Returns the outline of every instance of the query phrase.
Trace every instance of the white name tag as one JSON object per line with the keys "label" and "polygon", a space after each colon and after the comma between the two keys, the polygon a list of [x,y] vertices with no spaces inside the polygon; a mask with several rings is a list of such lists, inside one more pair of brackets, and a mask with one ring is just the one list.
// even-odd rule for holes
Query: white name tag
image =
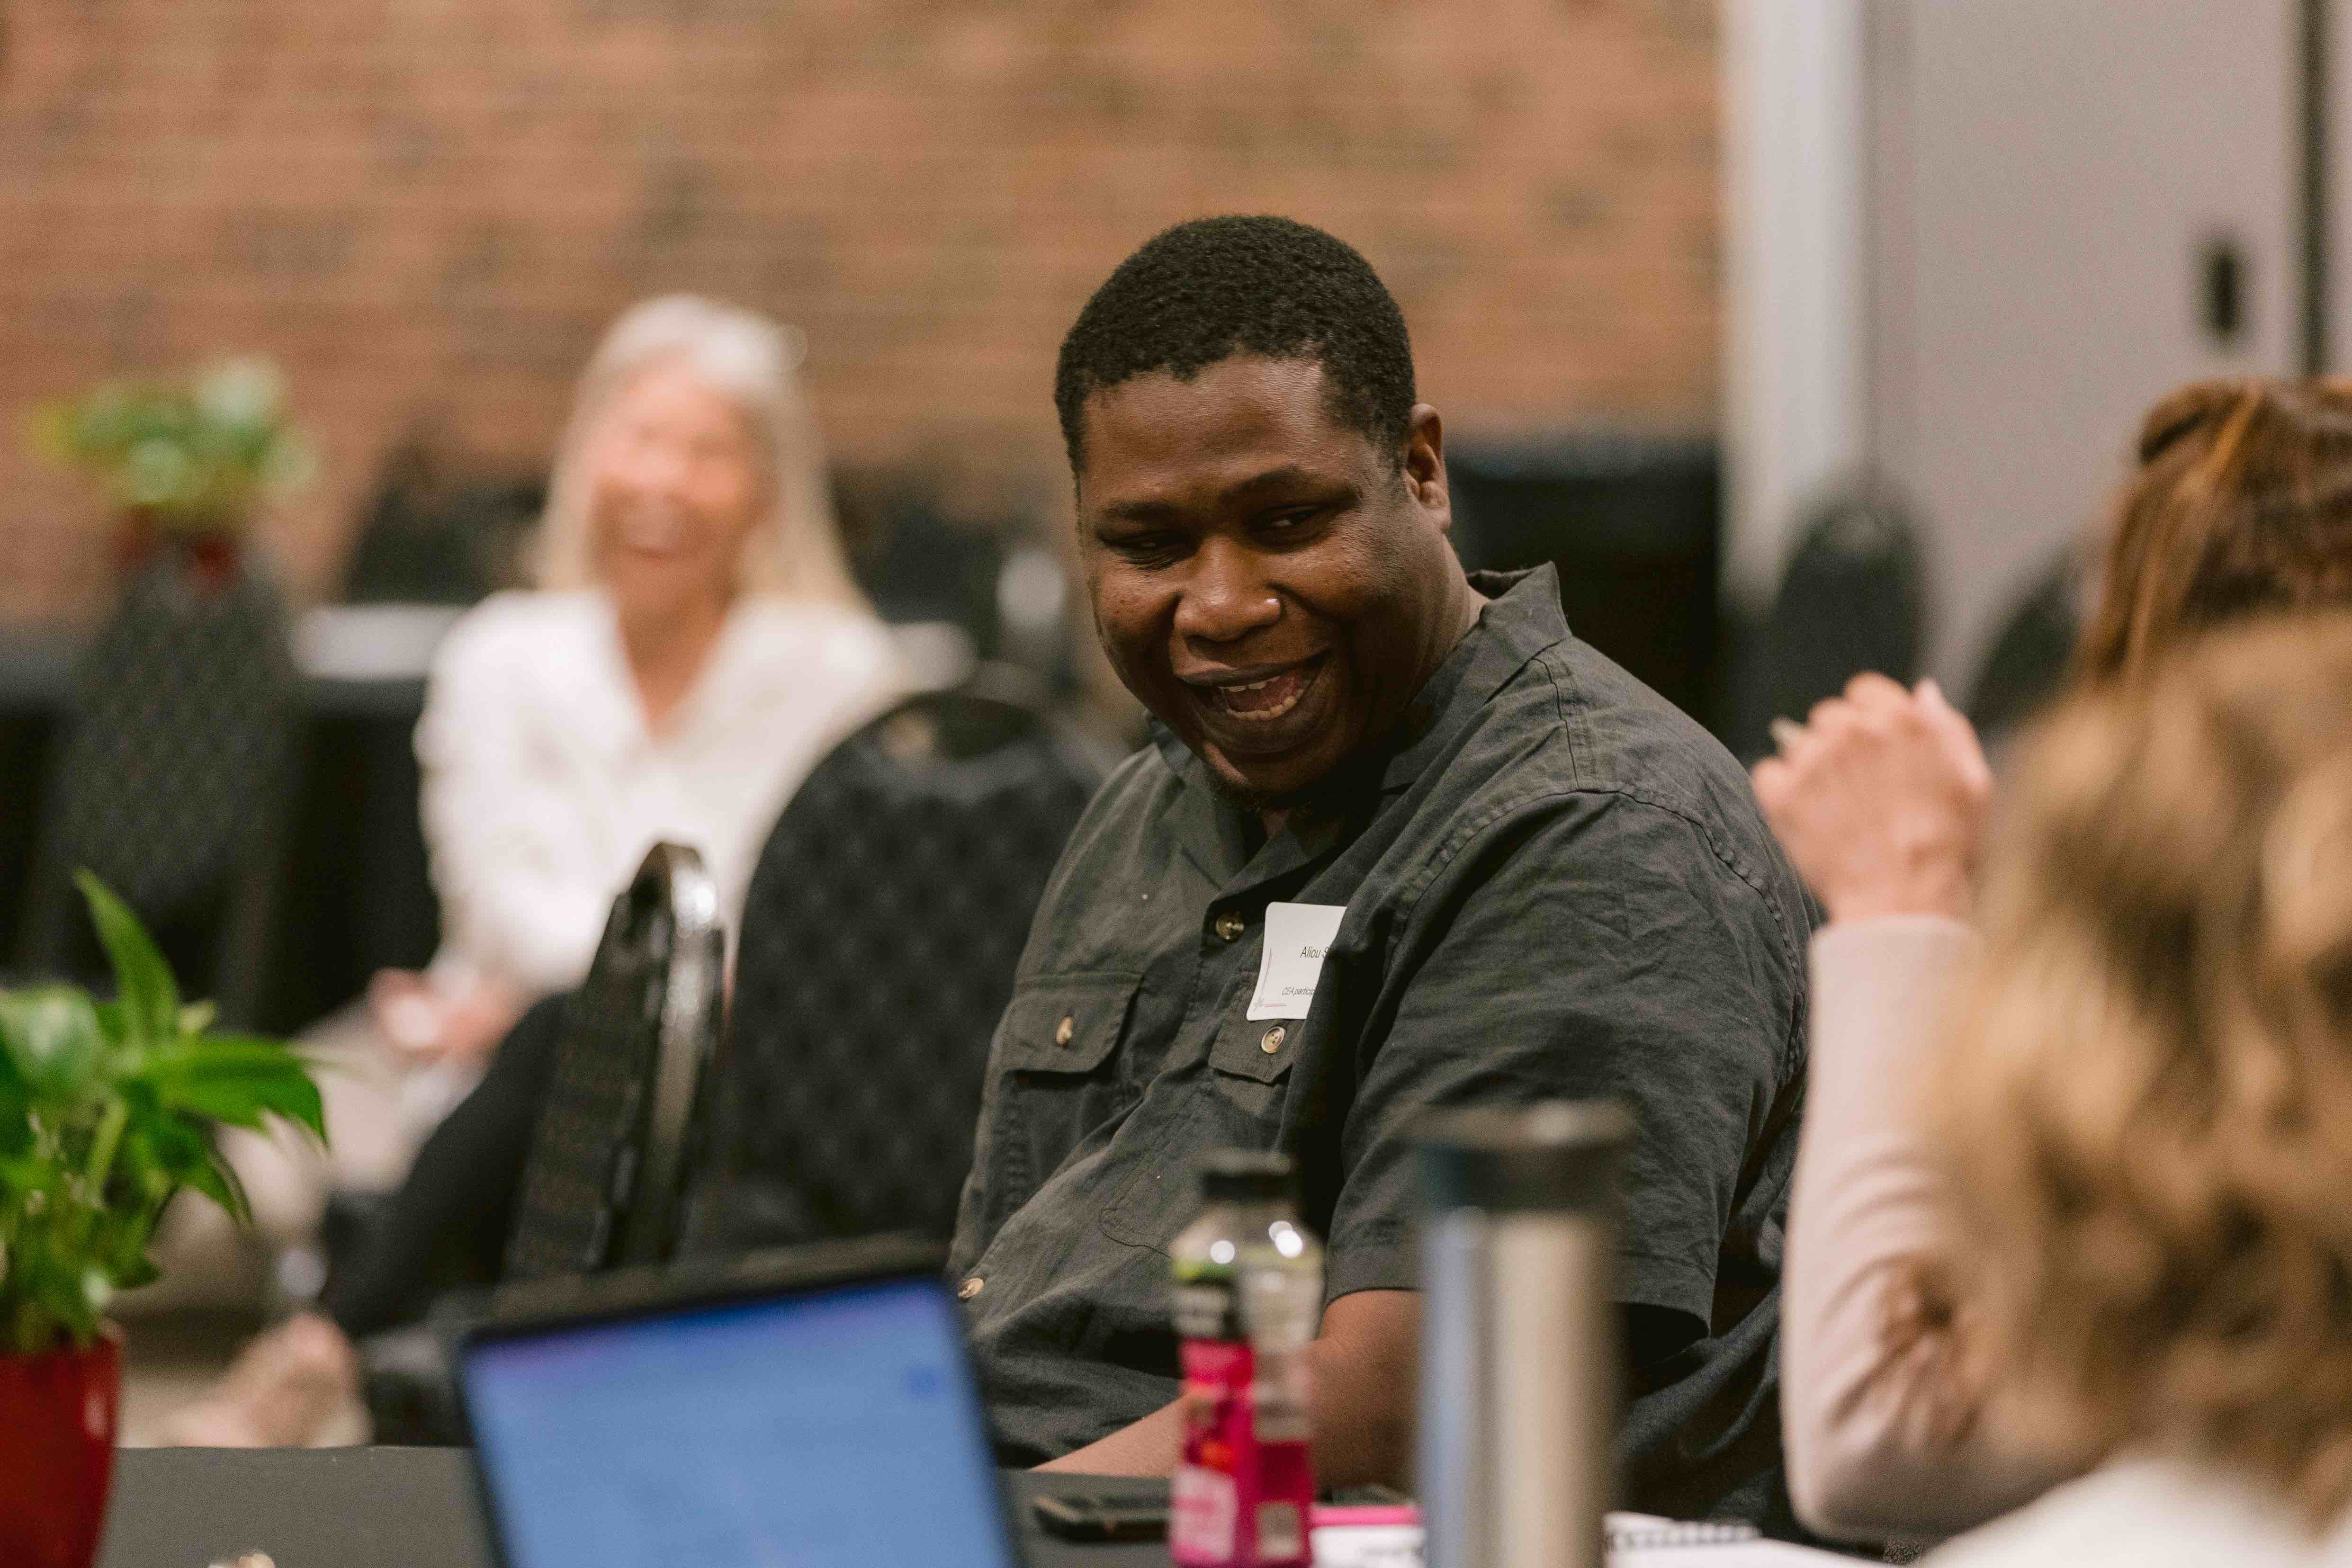
{"label": "white name tag", "polygon": [[1251,1020],[1305,1018],[1308,1014],[1324,958],[1347,913],[1344,906],[1271,902],[1266,907],[1261,971],[1246,1016]]}

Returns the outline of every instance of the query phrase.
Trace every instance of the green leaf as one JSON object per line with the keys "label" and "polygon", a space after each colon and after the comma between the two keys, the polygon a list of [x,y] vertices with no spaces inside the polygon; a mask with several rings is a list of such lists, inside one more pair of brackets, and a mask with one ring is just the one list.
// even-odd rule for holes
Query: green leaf
{"label": "green leaf", "polygon": [[54,1162],[28,1155],[0,1159],[0,1189],[17,1194],[42,1191],[60,1184],[63,1175]]}
{"label": "green leaf", "polygon": [[0,1159],[22,1155],[32,1147],[34,1136],[29,1101],[22,1085],[7,1073],[0,1072]]}
{"label": "green leaf", "polygon": [[[0,1158],[19,1154],[28,1148],[33,1139],[30,1091],[19,1067],[16,1050],[0,1039]],[[8,1025],[0,1020],[0,1034],[5,1032]]]}
{"label": "green leaf", "polygon": [[57,1098],[79,1095],[96,1089],[104,1045],[95,1009],[85,994],[72,988],[51,986],[0,993],[0,1052],[5,1054],[15,1076],[34,1097]]}
{"label": "green leaf", "polygon": [[209,1126],[194,1118],[164,1112],[149,1086],[140,1085],[157,1108],[143,1121],[136,1113],[125,1140],[126,1173],[133,1173],[150,1202],[161,1200],[171,1189],[188,1183],[197,1172],[206,1167],[213,1157],[214,1145]]}
{"label": "green leaf", "polygon": [[171,1039],[178,1033],[180,998],[168,965],[133,914],[94,875],[83,869],[74,877],[89,905],[91,917],[111,964],[131,1040],[149,1042]]}
{"label": "green leaf", "polygon": [[0,993],[0,1354],[90,1341],[113,1291],[146,1283],[158,1273],[148,1249],[163,1206],[184,1186],[205,1194],[243,1225],[251,1223],[250,1205],[236,1173],[219,1155],[215,1136],[221,1124],[259,1128],[278,1118],[325,1136],[324,1105],[306,1059],[278,1040],[207,1031],[215,1015],[208,1003],[183,1006],[169,967],[127,907],[86,873],[79,881],[115,971],[118,994],[104,1003],[64,986]]}
{"label": "green leaf", "polygon": [[301,1059],[279,1042],[254,1037],[215,1035],[175,1043],[158,1053],[139,1071],[137,1080],[152,1087],[164,1108],[247,1128],[257,1128],[272,1114],[308,1128],[324,1141],[326,1134],[322,1100]]}
{"label": "green leaf", "polygon": [[251,1224],[250,1206],[240,1178],[226,1160],[215,1152],[201,1168],[190,1174],[187,1182],[189,1187],[209,1197],[226,1211],[242,1227]]}
{"label": "green leaf", "polygon": [[121,1263],[113,1271],[113,1286],[119,1291],[134,1290],[153,1282],[162,1277],[162,1270],[142,1251]]}

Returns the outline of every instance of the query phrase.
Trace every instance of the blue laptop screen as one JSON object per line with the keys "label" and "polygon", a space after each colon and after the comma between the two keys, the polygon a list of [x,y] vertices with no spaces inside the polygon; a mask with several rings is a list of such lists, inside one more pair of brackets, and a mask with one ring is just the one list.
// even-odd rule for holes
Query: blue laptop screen
{"label": "blue laptop screen", "polygon": [[937,1281],[919,1279],[879,1282],[572,1328],[473,1345],[463,1367],[469,1413],[507,1556],[513,1568],[642,1568],[689,1563],[703,1568],[811,1568],[887,1563],[1013,1568],[956,1308]]}

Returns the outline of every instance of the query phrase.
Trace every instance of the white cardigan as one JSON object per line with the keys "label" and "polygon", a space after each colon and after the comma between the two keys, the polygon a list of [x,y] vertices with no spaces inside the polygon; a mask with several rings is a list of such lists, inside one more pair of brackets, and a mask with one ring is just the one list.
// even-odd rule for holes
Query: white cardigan
{"label": "white cardigan", "polygon": [[1927,1558],[1922,1568],[2342,1568],[2352,1563],[2352,1525],[2339,1520],[2317,1536],[2308,1535],[2280,1500],[2233,1476],[2171,1458],[2135,1457],[2116,1460],[2078,1479],[2063,1484],[2032,1504],[1948,1544]]}
{"label": "white cardigan", "polygon": [[667,839],[698,848],[715,879],[731,943],[757,857],[788,795],[835,744],[885,707],[906,688],[891,638],[878,621],[846,611],[771,600],[743,600],[733,610],[666,736],[649,735],[608,600],[596,591],[497,594],[463,617],[437,651],[415,743],[423,772],[422,820],[445,932],[437,967],[468,967],[534,994],[575,985],[584,975],[613,900],[652,843]]}

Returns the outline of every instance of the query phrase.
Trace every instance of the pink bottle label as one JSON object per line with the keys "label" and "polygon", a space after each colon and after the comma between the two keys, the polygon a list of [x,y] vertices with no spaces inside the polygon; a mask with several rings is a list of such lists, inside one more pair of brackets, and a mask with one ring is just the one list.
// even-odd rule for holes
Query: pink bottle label
{"label": "pink bottle label", "polygon": [[1184,1568],[1299,1568],[1312,1561],[1307,1526],[1315,1487],[1304,1434],[1269,1442],[1259,1439],[1254,1396],[1255,1355],[1247,1343],[1189,1340],[1182,1343],[1184,1440],[1182,1458],[1171,1480],[1171,1558]]}

